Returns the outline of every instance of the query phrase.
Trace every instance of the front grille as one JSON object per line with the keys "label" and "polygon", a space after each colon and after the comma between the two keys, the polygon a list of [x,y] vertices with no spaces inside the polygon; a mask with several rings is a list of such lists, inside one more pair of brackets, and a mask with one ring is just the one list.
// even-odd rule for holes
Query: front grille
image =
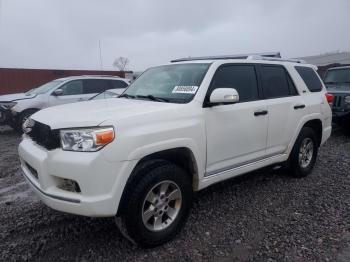
{"label": "front grille", "polygon": [[42,146],[48,150],[52,150],[60,147],[60,142],[59,131],[57,130],[51,130],[50,126],[43,124],[39,122],[35,121],[33,126],[31,130],[27,134],[33,141]]}
{"label": "front grille", "polygon": [[334,96],[333,104],[333,108],[340,108],[342,107],[343,97],[344,96],[341,96],[337,95],[339,96]]}

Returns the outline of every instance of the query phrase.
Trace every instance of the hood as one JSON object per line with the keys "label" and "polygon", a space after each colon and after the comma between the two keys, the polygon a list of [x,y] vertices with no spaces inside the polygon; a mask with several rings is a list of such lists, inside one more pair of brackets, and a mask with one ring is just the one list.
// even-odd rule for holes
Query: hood
{"label": "hood", "polygon": [[326,84],[327,91],[331,93],[347,93],[349,92],[350,94],[350,84],[344,84],[346,83],[342,84],[340,83],[338,84]]}
{"label": "hood", "polygon": [[106,121],[112,119],[118,120],[135,116],[145,115],[154,112],[178,108],[181,104],[166,103],[143,100],[128,99],[122,98],[113,98],[109,99],[94,100],[57,106],[48,108],[35,113],[32,117],[34,120],[48,125],[53,129],[79,127],[97,126]]}
{"label": "hood", "polygon": [[34,95],[30,95],[28,96],[24,94],[26,93],[16,93],[18,94],[14,94],[4,95],[0,96],[0,102],[10,102],[26,99],[30,99],[36,96]]}

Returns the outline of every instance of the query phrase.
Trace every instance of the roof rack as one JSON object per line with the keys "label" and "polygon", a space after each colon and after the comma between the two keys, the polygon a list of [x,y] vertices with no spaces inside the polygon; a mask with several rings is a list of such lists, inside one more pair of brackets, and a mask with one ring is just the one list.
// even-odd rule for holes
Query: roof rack
{"label": "roof rack", "polygon": [[183,58],[171,60],[172,63],[179,62],[189,61],[200,60],[217,60],[236,59],[259,60],[274,61],[283,61],[288,62],[303,63],[307,63],[303,60],[297,59],[287,59],[281,58],[281,56],[280,52],[268,52],[264,53],[246,54],[237,55],[233,55],[213,56],[193,57]]}
{"label": "roof rack", "polygon": [[287,58],[275,57],[266,57],[258,55],[252,55],[245,58],[248,60],[258,60],[275,61],[287,62],[302,63],[306,63],[306,61],[304,60],[291,58],[285,59]]}
{"label": "roof rack", "polygon": [[197,60],[214,60],[237,59],[246,59],[251,56],[271,57],[281,58],[280,52],[269,52],[265,53],[261,53],[247,54],[227,55],[217,56],[213,56],[193,57],[183,58],[171,60],[171,62],[179,62]]}
{"label": "roof rack", "polygon": [[121,78],[119,76],[111,75],[82,75],[82,77],[110,77]]}

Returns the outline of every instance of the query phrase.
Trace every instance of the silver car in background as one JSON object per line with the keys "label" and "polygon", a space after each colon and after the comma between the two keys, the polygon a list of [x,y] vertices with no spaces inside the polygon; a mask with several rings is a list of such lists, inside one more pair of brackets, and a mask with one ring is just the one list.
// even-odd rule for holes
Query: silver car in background
{"label": "silver car in background", "polygon": [[57,79],[24,93],[13,94],[0,96],[0,125],[8,125],[20,131],[24,122],[34,113],[45,108],[65,104],[88,100],[96,95],[111,89],[118,90],[119,94],[123,92],[131,82],[127,79],[111,76],[76,76],[72,77],[69,77]]}

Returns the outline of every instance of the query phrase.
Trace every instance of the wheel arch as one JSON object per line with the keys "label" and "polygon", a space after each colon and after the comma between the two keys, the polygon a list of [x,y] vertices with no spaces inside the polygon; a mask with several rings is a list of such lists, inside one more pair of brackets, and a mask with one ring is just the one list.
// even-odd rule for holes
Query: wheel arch
{"label": "wheel arch", "polygon": [[17,118],[18,120],[19,118],[19,117],[23,115],[23,114],[27,112],[31,112],[35,113],[41,110],[40,108],[27,108],[18,113]]}
{"label": "wheel arch", "polygon": [[323,126],[322,121],[318,115],[312,115],[314,116],[309,116],[301,121],[297,128],[295,133],[294,136],[290,142],[290,143],[286,152],[288,156],[289,156],[300,133],[303,127],[311,127],[315,132],[317,136],[318,147],[319,145],[320,147],[322,140],[323,130]]}
{"label": "wheel arch", "polygon": [[121,215],[123,211],[127,206],[128,200],[132,186],[139,176],[138,169],[148,163],[159,160],[165,160],[175,164],[185,170],[192,182],[192,186],[193,190],[197,190],[198,186],[199,177],[197,161],[194,154],[190,148],[184,147],[178,147],[155,152],[147,155],[140,159],[137,163],[128,179],[123,190],[119,204],[117,212],[117,216]]}
{"label": "wheel arch", "polygon": [[[313,129],[315,133],[316,133],[318,146],[322,145],[321,144],[322,138],[322,129],[323,131],[322,125],[322,121],[319,119],[314,119],[307,121],[303,126],[302,128],[307,127],[309,127]],[[299,132],[300,133],[301,129]]]}

